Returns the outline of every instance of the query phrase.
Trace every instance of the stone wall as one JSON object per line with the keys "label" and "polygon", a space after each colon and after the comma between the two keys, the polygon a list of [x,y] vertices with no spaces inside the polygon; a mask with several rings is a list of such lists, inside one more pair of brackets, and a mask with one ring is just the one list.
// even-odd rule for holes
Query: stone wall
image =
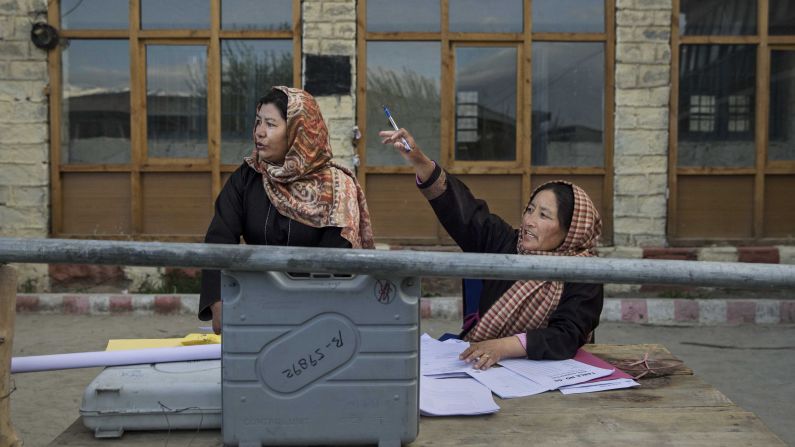
{"label": "stone wall", "polygon": [[[305,62],[308,56],[345,56],[350,62],[351,72],[349,92],[330,95],[315,95],[329,129],[331,144],[335,160],[342,165],[352,168],[357,164],[356,150],[353,143],[353,129],[356,123],[356,96],[356,0],[321,1],[317,0],[306,0],[302,3],[303,13],[303,57]],[[302,78],[307,82],[306,63],[303,63],[304,71]]]}
{"label": "stone wall", "polygon": [[614,245],[620,246],[666,245],[668,148],[668,121],[670,88],[671,50],[670,43],[672,7],[671,0],[617,0],[616,25],[615,132],[614,161]]}
{"label": "stone wall", "polygon": [[[46,92],[48,82],[47,53],[35,47],[30,40],[30,33],[33,22],[46,21],[46,0],[0,0],[0,237],[47,237],[49,229],[49,160],[48,99]],[[17,264],[20,288],[32,291],[46,289],[48,276],[46,265]]]}

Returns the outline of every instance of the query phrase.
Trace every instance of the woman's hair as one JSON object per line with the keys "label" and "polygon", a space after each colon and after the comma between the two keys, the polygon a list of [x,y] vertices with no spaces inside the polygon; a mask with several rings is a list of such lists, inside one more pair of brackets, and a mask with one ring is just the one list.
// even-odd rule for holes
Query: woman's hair
{"label": "woman's hair", "polygon": [[282,91],[277,89],[272,89],[269,93],[259,99],[256,106],[255,110],[259,111],[260,107],[266,104],[274,104],[279,110],[283,119],[286,120],[287,118],[287,108],[288,98],[286,94]]}
{"label": "woman's hair", "polygon": [[547,190],[552,191],[556,198],[558,210],[557,215],[559,224],[566,234],[567,234],[572,221],[574,206],[574,193],[572,188],[569,184],[555,182],[546,184],[536,191],[533,197],[542,191]]}

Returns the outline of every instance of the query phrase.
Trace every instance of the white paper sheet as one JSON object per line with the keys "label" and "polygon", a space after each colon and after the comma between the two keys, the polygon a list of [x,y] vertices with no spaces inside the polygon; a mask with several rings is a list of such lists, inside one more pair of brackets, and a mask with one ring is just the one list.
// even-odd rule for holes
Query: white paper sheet
{"label": "white paper sheet", "polygon": [[548,388],[530,379],[520,375],[504,367],[492,367],[486,370],[476,370],[472,369],[468,374],[473,378],[490,389],[495,394],[504,399],[529,396],[542,393],[549,390]]}
{"label": "white paper sheet", "polygon": [[508,359],[498,362],[503,366],[527,378],[536,382],[550,390],[558,389],[563,386],[571,385],[610,375],[614,370],[594,367],[574,360],[552,361],[540,360],[542,361],[533,361],[522,359]]}
{"label": "white paper sheet", "polygon": [[467,348],[469,344],[460,340],[452,342],[440,342],[427,334],[423,334],[420,340],[420,374],[425,376],[434,375],[445,375],[459,373],[465,373],[471,369],[471,365],[459,359],[459,354]]}
{"label": "white paper sheet", "polygon": [[630,379],[613,379],[590,383],[584,383],[566,386],[560,388],[560,392],[565,395],[595,392],[633,387],[635,386],[639,386],[640,384],[634,380]]}
{"label": "white paper sheet", "polygon": [[436,379],[428,377],[420,377],[420,401],[419,405],[421,414],[427,416],[478,415],[496,413],[500,408],[495,402],[489,389],[471,378]]}

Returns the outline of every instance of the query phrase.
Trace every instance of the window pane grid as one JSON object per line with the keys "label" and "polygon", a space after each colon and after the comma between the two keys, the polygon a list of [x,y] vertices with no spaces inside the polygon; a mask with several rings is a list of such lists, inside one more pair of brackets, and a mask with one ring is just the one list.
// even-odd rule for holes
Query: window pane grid
{"label": "window pane grid", "polygon": [[[219,112],[207,110],[212,95],[224,102],[221,79],[222,54],[210,54],[211,47],[221,49],[226,36],[237,42],[252,43],[282,42],[289,51],[282,65],[288,68],[287,76],[276,76],[272,84],[293,85],[294,49],[293,0],[222,0],[218,18],[211,17],[210,0],[60,0],[56,5],[58,13],[53,25],[67,36],[69,45],[62,46],[59,58],[64,88],[51,101],[58,101],[63,112],[50,125],[58,129],[60,137],[50,143],[60,159],[60,171],[96,178],[103,172],[121,173],[131,190],[130,203],[121,203],[121,209],[134,211],[124,216],[117,229],[122,234],[135,236],[147,232],[148,213],[144,209],[131,207],[131,203],[146,201],[133,186],[144,172],[155,171],[175,175],[180,172],[197,172],[218,191],[218,167],[213,165],[213,155],[210,140],[220,141],[221,127],[210,126],[216,117],[225,122],[237,121],[232,116],[224,120]],[[53,234],[83,234],[74,223],[86,216],[64,213],[64,198],[82,192],[53,179],[53,190],[62,192],[53,196]],[[146,106],[142,120],[132,120],[131,105],[136,102],[131,92]],[[136,82],[131,75],[131,62],[140,68],[142,76]],[[259,91],[251,95],[250,103],[250,108],[263,92]],[[232,152],[231,163],[240,164],[239,154]],[[247,116],[237,128],[251,127]],[[129,18],[131,8],[140,12],[140,17]],[[222,164],[231,156],[220,149]],[[269,2],[266,20],[260,6]],[[208,202],[194,204],[200,208],[211,209]],[[257,75],[274,72],[257,68]],[[113,238],[116,231],[112,229],[105,236]],[[217,76],[207,70],[217,66]],[[131,177],[129,172],[142,172]],[[164,51],[178,54],[157,54]],[[131,28],[140,25],[139,32]],[[138,132],[145,126],[145,133]]]}
{"label": "window pane grid", "polygon": [[[795,59],[795,49],[788,49],[791,36],[795,36],[795,3],[790,0],[680,0],[680,10],[674,12],[682,37],[674,37],[674,48],[681,56],[677,61],[679,74],[675,94],[679,96],[678,126],[671,124],[677,140],[673,148],[680,175],[675,177],[678,193],[673,202],[675,207],[694,192],[681,186],[696,173],[703,176],[714,192],[721,179],[736,178],[741,174],[747,175],[750,208],[745,212],[749,224],[741,239],[756,240],[791,235],[792,221],[782,209],[782,190],[778,187],[788,182],[775,183],[795,171],[795,147],[790,130],[794,129],[791,110]],[[673,237],[698,237],[720,240],[720,236],[707,225],[702,232],[684,235],[681,231],[683,221],[692,221],[694,216],[673,214]],[[760,22],[768,28],[763,32],[757,29],[759,11],[768,15]],[[766,138],[756,138],[756,129],[766,129]],[[769,86],[757,95],[756,85]],[[759,106],[766,108],[766,114],[757,114]],[[704,61],[711,61],[714,66],[710,67]],[[767,121],[758,123],[757,116]]]}
{"label": "window pane grid", "polygon": [[690,98],[690,115],[689,128],[691,132],[712,132],[715,128],[715,97],[704,95],[692,95]]}

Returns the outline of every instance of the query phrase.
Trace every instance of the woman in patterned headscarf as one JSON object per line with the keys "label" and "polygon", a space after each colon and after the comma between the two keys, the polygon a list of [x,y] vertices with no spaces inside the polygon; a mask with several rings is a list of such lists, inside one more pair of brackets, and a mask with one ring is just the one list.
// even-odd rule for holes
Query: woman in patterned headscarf
{"label": "woman in patterned headscarf", "polygon": [[[523,214],[520,229],[514,229],[499,217],[490,213],[486,203],[475,198],[462,182],[442,169],[418,148],[412,136],[405,129],[379,132],[384,143],[393,145],[409,164],[415,168],[417,185],[429,201],[437,217],[449,234],[464,251],[470,252],[567,256],[595,256],[594,250],[601,232],[601,219],[589,196],[579,186],[563,181],[545,183],[532,192],[530,201]],[[485,280],[478,302],[465,317],[465,323],[460,337],[470,342],[470,346],[460,358],[474,363],[475,368],[485,369],[504,358],[525,356],[531,359],[568,359],[574,356],[578,348],[587,342],[598,324],[603,302],[603,284],[567,283],[556,281],[525,280],[521,281]],[[413,150],[404,151],[401,138],[405,138]]]}
{"label": "woman in patterned headscarf", "polygon": [[[332,155],[327,129],[317,104],[312,96],[303,90],[280,86],[274,88],[257,103],[253,133],[254,149],[227,181],[215,203],[215,213],[205,238],[206,243],[237,244],[242,236],[247,244],[347,248],[374,248],[373,237],[364,195],[353,173],[331,161]],[[221,328],[220,273],[216,270],[204,270],[198,315],[201,320],[213,319],[213,329],[218,334]]]}

